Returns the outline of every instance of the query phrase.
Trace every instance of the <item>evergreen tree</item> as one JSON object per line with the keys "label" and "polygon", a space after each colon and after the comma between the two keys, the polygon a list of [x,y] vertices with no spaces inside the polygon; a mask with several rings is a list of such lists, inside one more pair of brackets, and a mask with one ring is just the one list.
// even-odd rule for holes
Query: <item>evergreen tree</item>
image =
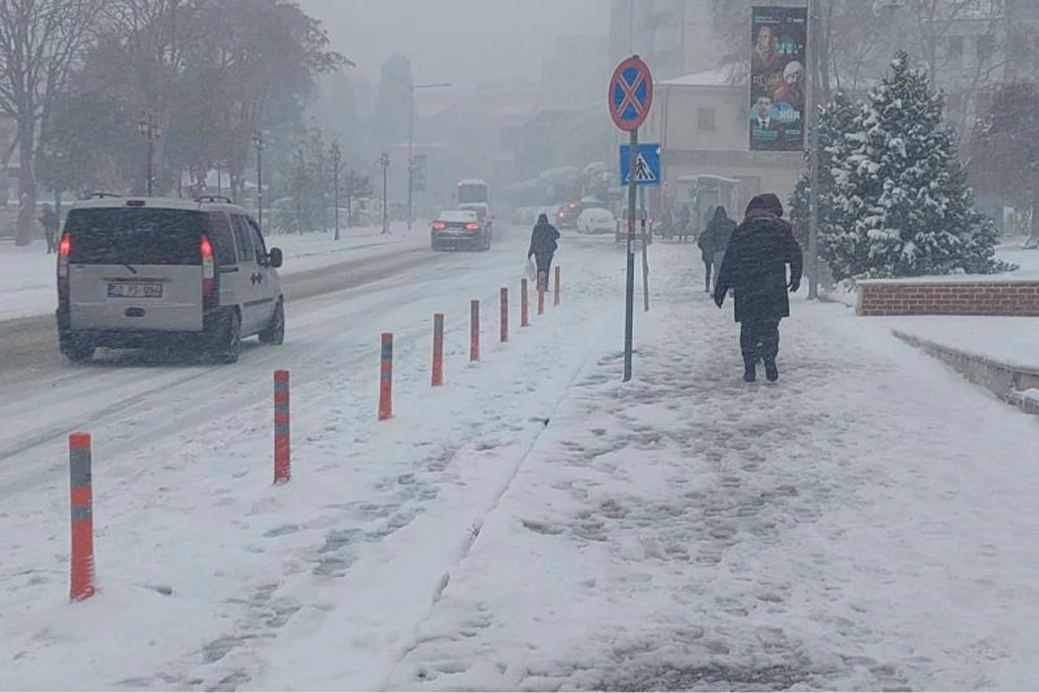
{"label": "evergreen tree", "polygon": [[[820,108],[818,121],[820,154],[820,192],[818,201],[820,214],[820,241],[834,237],[837,232],[836,219],[834,211],[834,182],[833,171],[835,163],[847,157],[850,146],[846,137],[853,129],[858,109],[848,96],[842,92],[838,92],[832,101]],[[810,167],[800,175],[790,202],[790,217],[796,237],[802,248],[808,250],[809,203],[811,176],[811,152],[806,150],[805,157]],[[828,257],[825,246],[821,242],[819,251],[823,257]]]}
{"label": "evergreen tree", "polygon": [[819,237],[836,279],[851,277],[898,277],[963,273],[989,273],[1011,269],[993,257],[998,234],[994,224],[975,210],[972,192],[966,185],[966,170],[958,159],[954,131],[944,123],[944,100],[922,72],[910,69],[908,55],[900,51],[892,62],[892,69],[863,105],[841,146],[848,146],[847,155],[833,160],[832,224]]}

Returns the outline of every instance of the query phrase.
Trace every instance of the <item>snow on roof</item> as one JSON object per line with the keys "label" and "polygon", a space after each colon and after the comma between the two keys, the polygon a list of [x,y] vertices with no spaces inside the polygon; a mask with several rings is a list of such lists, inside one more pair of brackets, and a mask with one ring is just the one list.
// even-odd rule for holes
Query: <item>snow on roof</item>
{"label": "snow on roof", "polygon": [[723,67],[693,73],[655,83],[659,86],[701,87],[722,87],[743,86],[738,83],[734,84],[730,78],[731,73],[729,68]]}

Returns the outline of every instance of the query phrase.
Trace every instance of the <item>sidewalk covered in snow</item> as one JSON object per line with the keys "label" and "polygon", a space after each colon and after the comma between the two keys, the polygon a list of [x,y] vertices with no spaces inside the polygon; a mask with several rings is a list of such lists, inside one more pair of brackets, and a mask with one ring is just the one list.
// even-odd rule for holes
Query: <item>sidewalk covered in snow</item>
{"label": "sidewalk covered in snow", "polygon": [[[731,308],[718,312],[681,256],[656,247],[653,310],[638,318],[635,380],[622,385],[620,351],[607,350],[581,373],[465,559],[459,565],[388,685],[400,689],[634,690],[671,689],[1029,689],[1035,686],[1034,662],[1039,658],[1039,543],[1039,475],[1035,466],[1039,432],[1036,420],[1007,406],[940,363],[896,340],[884,325],[856,318],[845,306],[794,301],[792,319],[783,322],[779,383],[743,384]],[[597,343],[617,344],[609,331]]]}

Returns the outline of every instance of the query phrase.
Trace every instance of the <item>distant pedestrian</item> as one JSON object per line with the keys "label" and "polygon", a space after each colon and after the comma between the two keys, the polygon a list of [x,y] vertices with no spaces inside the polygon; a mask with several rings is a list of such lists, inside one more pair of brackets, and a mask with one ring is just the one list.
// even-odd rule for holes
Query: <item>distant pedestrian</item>
{"label": "distant pedestrian", "polygon": [[690,211],[688,205],[681,205],[676,216],[676,234],[683,243],[688,236],[691,217]]}
{"label": "distant pedestrian", "polygon": [[44,204],[42,210],[39,220],[43,228],[47,247],[46,252],[49,254],[56,252],[57,235],[59,223],[58,216],[49,204]]}
{"label": "distant pedestrian", "polygon": [[549,274],[554,254],[558,247],[559,231],[549,223],[547,214],[541,213],[538,218],[537,222],[533,229],[527,258],[534,257],[538,274],[539,287],[544,288],[547,292],[549,284]]}
{"label": "distant pedestrian", "polygon": [[[803,270],[802,252],[789,224],[782,219],[783,207],[777,196],[767,193],[753,198],[747,208],[744,220],[735,230],[728,245],[714,289],[714,299],[719,308],[723,305],[727,292],[733,288],[735,296],[735,320],[741,324],[740,344],[745,367],[744,380],[752,383],[756,378],[756,365],[759,358],[764,362],[767,380],[778,380],[777,358],[779,346],[779,321],[790,314],[788,293],[798,291]],[[791,274],[787,280],[787,265]]]}
{"label": "distant pedestrian", "polygon": [[705,269],[705,292],[710,292],[712,288],[712,269],[716,281],[720,271],[725,252],[736,226],[735,222],[729,218],[724,206],[717,206],[711,219],[706,225],[698,240],[698,245],[701,250],[701,254]]}

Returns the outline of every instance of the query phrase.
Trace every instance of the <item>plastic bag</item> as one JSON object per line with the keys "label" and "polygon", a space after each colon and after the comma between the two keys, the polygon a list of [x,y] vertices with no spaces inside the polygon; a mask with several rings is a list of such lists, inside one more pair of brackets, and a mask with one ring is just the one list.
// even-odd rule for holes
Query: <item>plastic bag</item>
{"label": "plastic bag", "polygon": [[526,264],[526,276],[530,282],[536,281],[537,277],[537,268],[533,258],[529,257]]}

